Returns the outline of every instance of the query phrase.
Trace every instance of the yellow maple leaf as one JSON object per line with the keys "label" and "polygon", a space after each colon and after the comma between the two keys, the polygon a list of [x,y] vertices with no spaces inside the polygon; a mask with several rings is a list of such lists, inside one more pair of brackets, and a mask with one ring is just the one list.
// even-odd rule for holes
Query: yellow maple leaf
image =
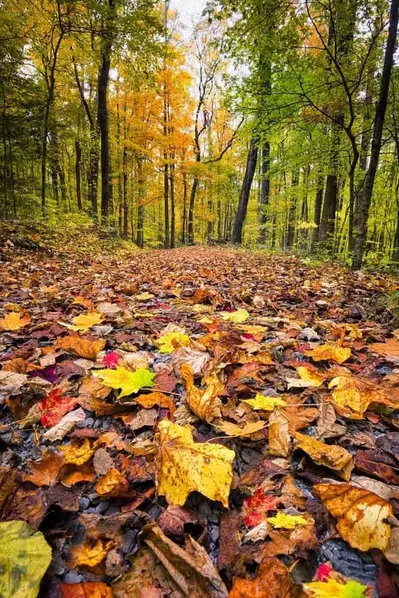
{"label": "yellow maple leaf", "polygon": [[158,427],[160,435],[160,447],[157,465],[157,486],[158,494],[164,496],[169,504],[173,506],[183,506],[190,492],[197,491],[212,500],[219,500],[227,509],[229,494],[233,476],[232,465],[235,455],[233,451],[219,444],[203,443],[194,443],[191,429],[173,423],[167,420],[163,420]]}
{"label": "yellow maple leaf", "polygon": [[313,485],[313,490],[321,499],[323,504],[330,514],[337,519],[337,529],[342,538],[353,547],[365,552],[376,547],[382,551],[387,549],[391,536],[391,528],[387,520],[393,517],[393,510],[391,505],[375,494],[365,489],[356,487],[349,484],[321,484]]}
{"label": "yellow maple leaf", "polygon": [[87,438],[85,438],[81,441],[77,439],[73,440],[70,444],[63,446],[58,447],[64,456],[64,460],[65,464],[81,465],[86,462],[91,458],[94,453],[94,450],[91,446],[90,440]]}
{"label": "yellow maple leaf", "polygon": [[328,445],[316,439],[300,433],[295,433],[295,437],[298,442],[296,447],[302,450],[309,455],[314,462],[318,464],[329,468],[336,472],[341,477],[346,481],[350,481],[351,473],[354,467],[353,457],[348,451],[341,447],[336,445]]}
{"label": "yellow maple leaf", "polygon": [[356,580],[349,580],[348,583],[342,583],[330,576],[326,581],[319,581],[303,584],[303,588],[308,596],[312,598],[367,598],[368,594],[368,588]]}
{"label": "yellow maple leaf", "polygon": [[248,423],[242,428],[232,423],[225,421],[221,421],[217,423],[217,428],[224,433],[229,436],[236,437],[242,437],[249,436],[261,430],[266,426],[266,422],[262,421]]}
{"label": "yellow maple leaf", "polygon": [[136,295],[135,294],[135,299],[139,301],[147,301],[153,298],[154,296],[154,295],[148,292],[143,292],[143,293]]}
{"label": "yellow maple leaf", "polygon": [[158,338],[155,344],[160,348],[160,352],[168,354],[172,353],[176,350],[182,346],[187,346],[190,344],[190,340],[189,336],[183,333],[179,332],[168,332],[168,333]]}
{"label": "yellow maple leaf", "polygon": [[279,397],[271,397],[265,396],[259,393],[257,393],[254,399],[243,400],[243,402],[251,406],[253,410],[273,411],[277,407],[282,407],[286,406],[285,400]]}
{"label": "yellow maple leaf", "polygon": [[338,413],[343,416],[352,419],[363,419],[364,413],[368,408],[371,403],[380,403],[392,408],[398,408],[398,404],[393,401],[386,390],[375,384],[366,380],[348,375],[341,375],[332,379],[329,385],[329,389],[333,389],[332,395],[330,399]]}
{"label": "yellow maple leaf", "polygon": [[72,325],[59,322],[68,328],[68,329],[76,331],[87,331],[93,326],[101,324],[103,320],[103,314],[95,311],[90,311],[85,314],[82,314],[73,318]]}
{"label": "yellow maple leaf", "polygon": [[282,513],[280,510],[275,517],[268,517],[267,520],[274,528],[281,529],[294,529],[298,526],[310,525],[311,521],[309,521],[304,517],[300,515],[293,515]]}
{"label": "yellow maple leaf", "polygon": [[340,365],[346,361],[351,357],[351,349],[349,348],[340,347],[336,345],[329,344],[325,344],[319,346],[314,349],[305,352],[305,355],[311,357],[315,361],[334,361]]}
{"label": "yellow maple leaf", "polygon": [[235,323],[242,323],[246,321],[247,321],[250,316],[247,310],[245,309],[241,309],[231,312],[220,312],[220,314],[223,320]]}
{"label": "yellow maple leaf", "polygon": [[10,312],[5,315],[4,319],[0,319],[0,328],[4,330],[9,331],[18,330],[29,324],[31,320],[30,316],[26,314],[22,318],[20,313],[16,312]]}
{"label": "yellow maple leaf", "polygon": [[194,375],[193,368],[187,364],[181,364],[181,372],[186,391],[188,404],[191,410],[199,417],[208,423],[221,416],[221,410],[220,412],[221,403],[218,396],[224,389],[224,385],[216,378],[210,382],[205,390],[201,390],[194,385]]}
{"label": "yellow maple leaf", "polygon": [[101,379],[103,385],[115,389],[122,389],[117,399],[136,393],[143,387],[154,387],[154,374],[147,369],[143,368],[137,369],[134,373],[122,367],[119,366],[115,369],[109,369],[99,370],[94,373],[95,376]]}
{"label": "yellow maple leaf", "polygon": [[326,378],[320,373],[313,370],[308,366],[298,366],[295,368],[302,382],[305,382],[307,387],[318,387],[322,385]]}
{"label": "yellow maple leaf", "polygon": [[113,545],[112,541],[106,542],[101,539],[92,540],[88,539],[85,543],[78,545],[72,547],[69,552],[69,561],[72,567],[83,566],[94,567],[102,562]]}

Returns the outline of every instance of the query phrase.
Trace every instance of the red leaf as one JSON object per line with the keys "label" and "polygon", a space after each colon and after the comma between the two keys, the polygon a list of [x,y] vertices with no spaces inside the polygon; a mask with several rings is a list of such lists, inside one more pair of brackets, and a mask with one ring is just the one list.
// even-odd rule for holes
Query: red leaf
{"label": "red leaf", "polygon": [[110,369],[115,369],[118,365],[120,358],[119,354],[114,351],[113,351],[106,354],[103,359],[103,362],[106,367]]}
{"label": "red leaf", "polygon": [[60,390],[56,388],[49,393],[39,404],[42,414],[40,420],[43,426],[48,427],[55,426],[65,414],[72,410],[78,403],[77,398],[67,397],[62,397]]}
{"label": "red leaf", "polygon": [[253,495],[244,502],[244,508],[246,513],[245,520],[245,525],[250,528],[255,527],[261,523],[265,518],[268,511],[275,510],[280,501],[281,500],[277,497],[265,494],[262,488],[258,488]]}

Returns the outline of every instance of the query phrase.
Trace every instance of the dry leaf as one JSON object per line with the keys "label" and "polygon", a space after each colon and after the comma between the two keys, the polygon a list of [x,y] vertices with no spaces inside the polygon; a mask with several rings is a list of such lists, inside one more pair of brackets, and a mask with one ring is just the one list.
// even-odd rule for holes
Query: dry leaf
{"label": "dry leaf", "polygon": [[94,567],[102,562],[113,545],[113,542],[106,542],[100,539],[94,540],[89,539],[83,544],[72,546],[69,552],[69,561],[72,567],[77,567],[81,566]]}
{"label": "dry leaf", "polygon": [[351,357],[351,349],[329,344],[325,344],[319,346],[314,349],[305,352],[305,355],[311,357],[315,362],[322,361],[334,361],[340,365],[346,361]]}
{"label": "dry leaf", "polygon": [[57,339],[56,347],[67,351],[80,357],[92,360],[96,360],[97,356],[105,347],[105,340],[100,339],[92,341],[78,335],[73,335]]}
{"label": "dry leaf", "polygon": [[112,468],[103,477],[99,479],[95,486],[95,490],[99,495],[107,497],[120,496],[126,493],[128,489],[129,484],[125,477],[116,469]]}
{"label": "dry leaf", "polygon": [[162,408],[170,409],[169,410],[172,416],[176,410],[176,406],[171,397],[161,392],[154,392],[146,395],[144,394],[138,396],[133,402],[138,404],[146,409],[151,409],[156,405]]}
{"label": "dry leaf", "polygon": [[229,598],[294,598],[292,591],[292,586],[288,569],[278,558],[264,558],[254,579],[235,578],[232,589],[229,594]]}
{"label": "dry leaf", "polygon": [[283,457],[288,457],[291,451],[291,439],[289,431],[289,420],[282,412],[277,409],[270,415],[269,422],[269,451],[271,455]]}
{"label": "dry leaf", "polygon": [[112,589],[103,582],[84,582],[82,583],[74,584],[60,583],[59,587],[61,591],[61,598],[112,598]]}
{"label": "dry leaf", "polygon": [[70,330],[87,332],[93,326],[101,324],[103,320],[103,316],[101,313],[94,311],[90,311],[85,314],[82,314],[73,318],[72,322],[73,324],[71,325],[60,322],[60,324],[64,325]]}
{"label": "dry leaf", "polygon": [[26,464],[26,472],[23,473],[23,480],[34,484],[39,487],[42,486],[51,486],[55,484],[58,478],[59,472],[64,463],[64,457],[58,453],[51,450],[47,449],[43,454],[39,461],[31,461]]}
{"label": "dry leaf", "polygon": [[91,462],[88,462],[80,466],[70,465],[65,466],[61,469],[59,477],[62,484],[67,487],[70,487],[78,483],[85,482],[93,482],[95,476],[95,472],[93,466]]}
{"label": "dry leaf", "polygon": [[249,436],[263,429],[267,425],[265,421],[260,421],[251,423],[247,423],[244,427],[240,427],[232,423],[225,421],[221,421],[216,424],[217,429],[223,432],[228,436],[237,437],[242,437]]}
{"label": "dry leaf", "polygon": [[364,413],[368,408],[371,403],[379,403],[394,408],[398,408],[399,402],[394,400],[393,395],[384,389],[377,385],[361,378],[357,378],[350,375],[341,375],[332,379],[329,385],[329,389],[333,389],[331,400],[336,410],[341,415],[353,419],[363,419]]}
{"label": "dry leaf", "polygon": [[188,347],[182,347],[174,352],[172,358],[172,364],[177,368],[183,364],[186,364],[192,367],[194,374],[201,374],[204,370],[210,358],[209,353],[192,349]]}
{"label": "dry leaf", "polygon": [[29,324],[31,320],[30,316],[26,313],[22,318],[20,313],[16,312],[11,312],[6,314],[4,318],[0,320],[0,329],[7,331],[14,331],[19,330]]}
{"label": "dry leaf", "polygon": [[184,363],[181,367],[181,372],[186,391],[188,404],[191,410],[200,418],[209,423],[215,419],[221,417],[220,407],[221,407],[219,396],[224,390],[224,385],[216,378],[208,384],[204,391],[197,388],[194,383],[194,373],[192,367]]}
{"label": "dry leaf", "polygon": [[53,427],[48,430],[42,437],[51,441],[62,440],[68,432],[70,432],[75,425],[79,422],[85,420],[85,412],[80,408],[76,410],[68,413]]}
{"label": "dry leaf", "polygon": [[103,385],[107,386],[114,389],[122,389],[117,399],[137,393],[143,387],[154,387],[154,374],[147,369],[139,369],[133,372],[119,366],[115,369],[98,370],[93,374],[100,379]]}
{"label": "dry leaf", "polygon": [[354,467],[353,457],[348,451],[343,448],[336,445],[328,445],[316,439],[299,433],[295,433],[295,437],[298,442],[295,447],[302,450],[309,455],[314,462],[318,464],[329,468],[336,472],[342,478],[346,481],[350,481],[351,473]]}
{"label": "dry leaf", "polygon": [[367,347],[373,352],[386,357],[395,359],[399,358],[399,340],[394,338],[390,338],[392,339],[388,339],[383,343],[373,343]]}
{"label": "dry leaf", "polygon": [[273,411],[277,407],[283,407],[287,404],[284,399],[279,397],[273,397],[265,396],[259,393],[257,393],[254,399],[243,400],[243,402],[251,406],[253,410]]}
{"label": "dry leaf", "polygon": [[235,452],[218,444],[204,443],[194,443],[190,429],[175,424],[164,419],[158,426],[160,434],[160,447],[157,464],[157,490],[160,495],[164,495],[168,503],[173,506],[183,506],[190,492],[195,490],[212,500],[220,500],[224,506],[228,507],[228,500],[232,478],[232,463],[235,457]]}
{"label": "dry leaf", "polygon": [[81,465],[89,460],[93,456],[94,450],[91,446],[90,440],[87,437],[81,440],[77,439],[70,444],[59,447],[64,456],[65,464]]}
{"label": "dry leaf", "polygon": [[391,526],[385,521],[394,516],[391,505],[368,490],[361,489],[348,484],[318,484],[313,487],[314,492],[320,497],[325,507],[337,520],[337,529],[343,539],[348,542],[351,546],[365,552],[376,547],[383,551],[388,548],[391,536]]}

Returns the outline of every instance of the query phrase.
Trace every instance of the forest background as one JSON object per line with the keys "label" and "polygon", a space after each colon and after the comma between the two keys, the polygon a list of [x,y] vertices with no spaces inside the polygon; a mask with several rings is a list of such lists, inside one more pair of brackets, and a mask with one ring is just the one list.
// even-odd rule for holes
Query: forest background
{"label": "forest background", "polygon": [[132,241],[140,247],[171,248],[194,243],[230,243],[351,262],[353,266],[399,264],[399,64],[396,50],[399,0],[210,0],[194,23],[187,26],[187,6],[181,15],[165,0],[5,0],[0,3],[0,218],[7,220],[44,220],[53,225],[96,225],[109,233]]}

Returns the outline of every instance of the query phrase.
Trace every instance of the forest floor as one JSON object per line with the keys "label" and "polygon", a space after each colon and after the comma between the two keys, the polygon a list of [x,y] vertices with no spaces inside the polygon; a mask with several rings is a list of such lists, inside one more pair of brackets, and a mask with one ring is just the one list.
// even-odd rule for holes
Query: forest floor
{"label": "forest floor", "polygon": [[[0,558],[0,595],[28,597],[41,596],[69,598],[237,597],[241,598],[398,596],[399,490],[399,322],[387,305],[398,290],[398,280],[381,274],[353,273],[332,265],[308,267],[295,258],[238,250],[198,247],[165,251],[119,251],[77,239],[71,249],[63,242],[48,243],[36,233],[10,236],[8,228],[0,239],[0,522],[0,537],[6,558]],[[15,539],[24,536],[23,550]]]}

